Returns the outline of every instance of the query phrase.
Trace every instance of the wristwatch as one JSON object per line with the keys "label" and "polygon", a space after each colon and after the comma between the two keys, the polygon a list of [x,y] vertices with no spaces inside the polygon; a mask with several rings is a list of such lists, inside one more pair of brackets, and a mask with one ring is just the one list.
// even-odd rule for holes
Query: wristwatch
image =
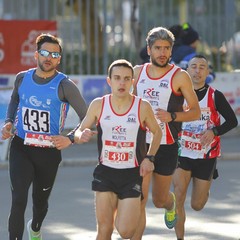
{"label": "wristwatch", "polygon": [[67,136],[73,145],[74,143],[74,134],[71,134],[67,135]]}
{"label": "wristwatch", "polygon": [[176,118],[177,117],[175,112],[171,112],[170,115],[171,113],[171,118],[173,122]]}
{"label": "wristwatch", "polygon": [[155,156],[153,155],[146,155],[145,158],[149,159],[149,161],[154,163],[155,159]]}

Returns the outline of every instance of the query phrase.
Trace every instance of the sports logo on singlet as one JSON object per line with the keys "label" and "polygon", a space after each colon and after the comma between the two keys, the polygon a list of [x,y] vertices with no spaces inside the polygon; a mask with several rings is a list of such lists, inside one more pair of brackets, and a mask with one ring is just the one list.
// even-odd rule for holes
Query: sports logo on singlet
{"label": "sports logo on singlet", "polygon": [[147,99],[150,99],[148,98],[153,99],[159,99],[159,91],[157,91],[153,88],[148,88],[144,90],[143,93],[143,97]]}
{"label": "sports logo on singlet", "polygon": [[124,128],[120,125],[121,126],[116,126],[112,128],[112,139],[117,140],[126,140],[126,137],[127,133],[126,128]]}
{"label": "sports logo on singlet", "polygon": [[127,123],[136,123],[136,114],[129,114],[127,117]]}
{"label": "sports logo on singlet", "polygon": [[161,81],[159,85],[160,88],[169,88],[169,80],[164,79],[162,80]]}
{"label": "sports logo on singlet", "polygon": [[147,88],[149,89],[145,89],[143,92],[143,98],[147,100],[148,100],[152,107],[158,107],[159,105],[159,91],[157,91],[153,88]]}

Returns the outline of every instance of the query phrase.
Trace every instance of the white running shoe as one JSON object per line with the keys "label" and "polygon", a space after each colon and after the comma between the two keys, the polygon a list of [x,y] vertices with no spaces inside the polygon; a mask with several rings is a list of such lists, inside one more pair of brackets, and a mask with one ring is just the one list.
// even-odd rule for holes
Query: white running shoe
{"label": "white running shoe", "polygon": [[27,224],[27,228],[29,240],[42,240],[42,236],[40,231],[38,232],[34,232],[31,227],[32,220],[29,220]]}

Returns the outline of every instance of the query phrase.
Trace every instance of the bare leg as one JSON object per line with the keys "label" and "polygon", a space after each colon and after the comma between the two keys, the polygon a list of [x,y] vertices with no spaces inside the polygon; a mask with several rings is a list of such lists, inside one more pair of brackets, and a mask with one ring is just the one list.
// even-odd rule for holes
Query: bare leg
{"label": "bare leg", "polygon": [[185,230],[184,226],[186,218],[185,210],[184,206],[187,192],[188,187],[191,180],[191,173],[190,171],[186,171],[180,168],[177,168],[173,176],[174,194],[175,192],[177,207],[177,213],[178,217],[177,222],[175,226],[175,232],[178,240],[179,239],[184,239],[184,234]]}
{"label": "bare leg", "polygon": [[152,192],[153,202],[156,208],[166,208],[167,210],[171,210],[173,206],[173,198],[171,193],[170,192],[169,193],[172,180],[172,175],[168,176],[158,175],[160,174],[154,173],[153,174],[153,187]]}
{"label": "bare leg", "polygon": [[141,211],[140,220],[139,220],[137,229],[134,235],[131,239],[132,240],[141,240],[146,226],[146,212],[145,208],[147,203],[148,198],[149,188],[151,180],[152,174],[149,174],[143,178],[142,190],[144,199],[141,202]]}
{"label": "bare leg", "polygon": [[134,234],[138,225],[141,212],[141,198],[140,196],[137,198],[127,198],[122,200],[118,200],[118,204],[115,222],[116,230],[117,228],[118,232],[123,239],[127,239],[131,238]]}
{"label": "bare leg", "polygon": [[209,196],[210,189],[212,181],[204,180],[196,178],[193,178],[192,196],[191,199],[191,206],[195,211],[199,211],[203,209],[208,200]]}
{"label": "bare leg", "polygon": [[110,192],[96,192],[96,208],[97,228],[97,235],[96,240],[111,240],[112,233],[114,228],[114,218],[115,212],[117,208],[117,197],[114,193]]}

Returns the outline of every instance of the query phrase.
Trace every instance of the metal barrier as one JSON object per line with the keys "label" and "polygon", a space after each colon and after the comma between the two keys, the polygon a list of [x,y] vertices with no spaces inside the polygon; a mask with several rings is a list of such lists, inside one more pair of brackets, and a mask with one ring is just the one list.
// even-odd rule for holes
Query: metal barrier
{"label": "metal barrier", "polygon": [[125,58],[131,61],[133,65],[141,63],[139,55],[140,50],[145,44],[145,38],[148,31],[155,26],[162,26],[169,27],[174,24],[188,22],[199,32],[202,40],[200,51],[205,53],[210,59],[213,64],[215,71],[229,71],[239,67],[240,59],[239,55],[240,35],[238,31],[240,28],[240,21],[239,16],[240,2],[236,0],[184,0],[180,1],[172,0],[61,0],[0,0],[0,19],[56,20],[58,24],[58,35],[63,39],[64,53],[62,60],[62,71],[71,74],[106,74],[107,68],[110,62],[118,58]]}

